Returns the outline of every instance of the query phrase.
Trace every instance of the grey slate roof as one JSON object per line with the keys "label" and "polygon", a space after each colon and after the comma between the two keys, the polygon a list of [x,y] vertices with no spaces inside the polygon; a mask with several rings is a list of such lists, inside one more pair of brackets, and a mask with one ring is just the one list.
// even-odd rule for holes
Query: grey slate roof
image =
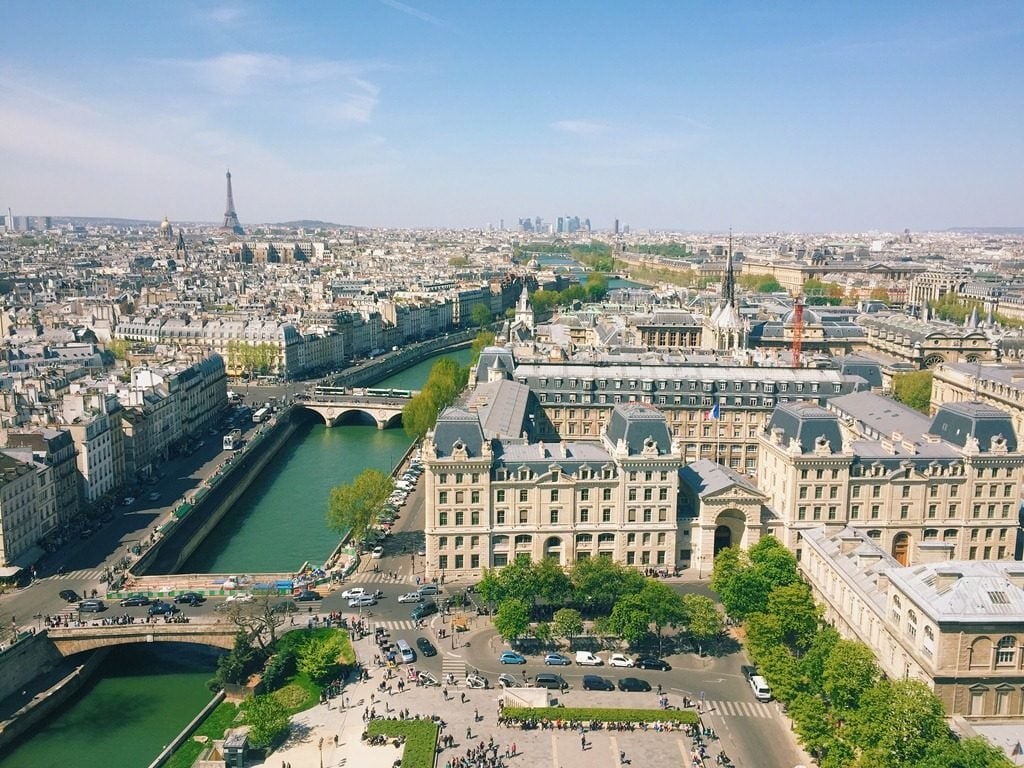
{"label": "grey slate roof", "polygon": [[738,485],[752,493],[764,496],[749,479],[729,468],[707,459],[701,459],[679,469],[680,482],[690,488],[694,494],[700,497],[712,494],[733,485]]}
{"label": "grey slate roof", "polygon": [[976,438],[983,452],[991,450],[992,439],[1000,436],[1006,440],[1006,446],[1009,451],[1017,451],[1017,438],[1010,415],[999,409],[981,402],[962,402],[943,404],[936,413],[929,432],[960,447],[964,447],[969,436]]}
{"label": "grey slate roof", "polygon": [[476,366],[476,381],[481,382],[487,381],[488,375],[488,369],[495,365],[509,377],[511,377],[515,367],[515,362],[511,351],[503,347],[489,346],[482,350]]}
{"label": "grey slate roof", "polygon": [[478,416],[461,408],[450,407],[439,416],[434,431],[434,439],[438,458],[453,455],[453,446],[458,443],[464,445],[469,457],[478,458],[482,455],[482,448],[484,440],[483,431]]}
{"label": "grey slate roof", "polygon": [[[1011,623],[1018,625],[1024,621],[1024,590],[1010,581],[1011,574],[1018,581],[1024,574],[1024,565],[1014,561],[945,561],[938,563],[888,570],[891,583],[913,598],[921,610],[937,622],[948,623]],[[955,576],[955,581],[949,582],[940,578],[944,575]]]}
{"label": "grey slate roof", "polygon": [[568,474],[577,474],[579,469],[586,466],[596,470],[613,463],[611,455],[601,443],[588,441],[553,443],[530,443],[503,441],[498,446],[498,465],[514,471],[521,467],[527,467],[535,474],[544,474],[556,465]]}
{"label": "grey slate roof", "polygon": [[498,381],[479,383],[469,396],[467,404],[470,411],[475,411],[478,415],[486,438],[517,438],[529,429],[528,418],[531,403],[536,400],[528,387],[517,382],[502,379]]}
{"label": "grey slate roof", "polygon": [[842,447],[842,437],[837,416],[824,408],[811,402],[782,403],[777,406],[768,425],[767,430],[770,435],[776,428],[782,431],[783,445],[788,445],[791,439],[796,439],[803,452],[809,452],[813,450],[819,438],[828,440],[832,451],[837,453]]}
{"label": "grey slate roof", "polygon": [[624,440],[631,455],[641,453],[647,440],[653,440],[660,454],[670,453],[672,442],[665,416],[653,407],[638,403],[619,403],[613,408],[608,422],[606,436],[613,446],[618,444],[619,440]]}

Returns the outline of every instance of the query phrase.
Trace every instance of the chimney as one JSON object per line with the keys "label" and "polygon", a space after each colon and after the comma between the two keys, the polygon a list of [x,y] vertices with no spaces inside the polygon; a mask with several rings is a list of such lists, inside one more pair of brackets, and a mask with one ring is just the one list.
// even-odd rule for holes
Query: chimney
{"label": "chimney", "polygon": [[877,574],[876,581],[876,588],[881,594],[886,595],[891,584],[888,574],[884,571]]}
{"label": "chimney", "polygon": [[954,546],[949,543],[937,541],[933,542],[922,542],[918,544],[917,556],[914,563],[923,564],[934,564],[949,561],[953,559],[954,551]]}
{"label": "chimney", "polygon": [[846,555],[849,554],[857,548],[863,542],[860,538],[854,535],[845,535],[840,540],[840,554]]}

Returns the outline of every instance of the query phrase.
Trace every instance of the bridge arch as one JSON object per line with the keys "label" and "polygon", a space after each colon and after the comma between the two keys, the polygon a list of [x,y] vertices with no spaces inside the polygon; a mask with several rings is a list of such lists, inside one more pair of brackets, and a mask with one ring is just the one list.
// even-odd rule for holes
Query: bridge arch
{"label": "bridge arch", "polygon": [[205,623],[172,623],[148,624],[142,622],[128,625],[93,625],[77,627],[52,628],[45,630],[50,640],[62,656],[68,656],[105,647],[143,643],[168,642],[204,645],[230,650],[234,644],[239,629],[229,622],[213,624]]}

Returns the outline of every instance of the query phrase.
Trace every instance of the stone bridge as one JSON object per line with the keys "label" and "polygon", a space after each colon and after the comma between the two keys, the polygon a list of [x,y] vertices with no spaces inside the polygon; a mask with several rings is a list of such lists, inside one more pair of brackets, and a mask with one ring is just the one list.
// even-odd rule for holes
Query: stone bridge
{"label": "stone bridge", "polygon": [[358,390],[350,394],[337,391],[320,391],[334,388],[317,387],[314,391],[295,400],[293,405],[314,411],[322,417],[328,427],[334,426],[339,420],[349,414],[357,413],[369,415],[376,423],[379,429],[400,425],[402,410],[417,392],[407,391],[407,394],[385,396],[366,394],[359,394]]}
{"label": "stone bridge", "polygon": [[189,623],[150,623],[140,622],[124,625],[89,624],[84,626],[51,628],[44,631],[60,653],[65,657],[103,647],[140,643],[169,642],[189,643],[214,646],[230,650],[233,646],[239,629],[229,621],[213,622],[202,622],[192,618]]}

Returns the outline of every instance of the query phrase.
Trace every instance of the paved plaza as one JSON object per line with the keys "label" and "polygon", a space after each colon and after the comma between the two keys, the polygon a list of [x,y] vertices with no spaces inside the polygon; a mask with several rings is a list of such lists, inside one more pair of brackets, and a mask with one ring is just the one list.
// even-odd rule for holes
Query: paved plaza
{"label": "paved plaza", "polygon": [[[291,736],[259,766],[270,768],[314,768],[321,765],[325,768],[391,768],[401,756],[401,747],[368,745],[360,739],[365,727],[364,717],[371,708],[378,716],[395,717],[403,710],[422,717],[439,716],[448,726],[442,733],[453,736],[455,747],[440,752],[436,765],[442,768],[447,762],[466,755],[467,748],[495,740],[501,758],[515,744],[515,755],[504,762],[512,768],[618,768],[623,751],[628,765],[644,768],[691,768],[693,742],[683,732],[634,731],[630,732],[586,731],[586,749],[582,748],[580,731],[510,728],[496,724],[501,689],[467,690],[462,685],[448,686],[447,702],[440,687],[421,688],[411,684],[400,693],[394,684],[391,695],[378,690],[386,671],[371,667],[369,680],[346,685],[343,696],[295,716]],[[561,697],[565,705],[622,706],[623,694],[573,691]],[[720,749],[729,752],[728,735],[708,743],[709,758],[702,765],[711,768]],[[365,663],[377,650],[371,634],[356,643],[358,657]],[[658,696],[653,693],[629,694],[629,703],[639,707],[658,707]],[[443,663],[447,670],[458,664],[459,658],[448,652]],[[704,714],[707,725],[717,729],[714,711]],[[409,670],[401,665],[397,671],[404,677]],[[737,763],[738,768],[755,768],[750,766]],[[552,709],[553,719],[560,710]]]}

